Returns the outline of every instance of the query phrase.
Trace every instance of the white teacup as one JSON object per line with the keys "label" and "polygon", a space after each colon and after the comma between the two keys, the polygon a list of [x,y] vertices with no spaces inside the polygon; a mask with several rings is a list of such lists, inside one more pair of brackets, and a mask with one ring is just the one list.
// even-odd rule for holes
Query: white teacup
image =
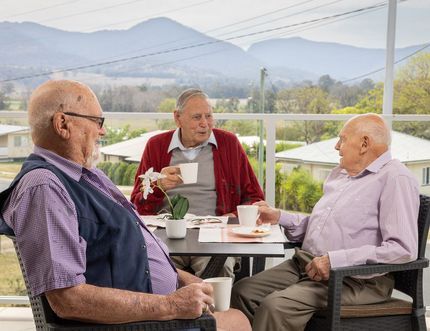
{"label": "white teacup", "polygon": [[213,290],[213,294],[215,309],[215,311],[226,311],[230,308],[230,303],[232,283],[232,278],[228,277],[217,277],[213,278],[204,279],[204,282],[212,284]]}
{"label": "white teacup", "polygon": [[253,205],[238,205],[237,208],[238,215],[239,221],[240,226],[247,227],[254,227],[256,226],[256,222],[259,216],[258,207],[259,206]]}
{"label": "white teacup", "polygon": [[197,182],[198,168],[198,163],[194,162],[195,163],[183,163],[178,165],[180,169],[180,176],[184,184],[190,184],[195,183]]}

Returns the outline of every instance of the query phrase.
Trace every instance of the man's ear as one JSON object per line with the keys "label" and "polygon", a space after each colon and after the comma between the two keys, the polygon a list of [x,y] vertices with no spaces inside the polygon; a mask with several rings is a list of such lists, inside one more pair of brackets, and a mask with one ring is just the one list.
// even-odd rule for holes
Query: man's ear
{"label": "man's ear", "polygon": [[64,139],[68,139],[70,136],[70,126],[65,114],[62,112],[56,112],[53,116],[52,122],[53,126],[54,133]]}
{"label": "man's ear", "polygon": [[361,139],[361,148],[360,152],[363,154],[367,152],[370,146],[370,140],[369,136],[363,136]]}
{"label": "man's ear", "polygon": [[179,119],[181,115],[178,110],[175,110],[174,113],[174,119],[177,126],[178,127],[180,127],[180,123]]}

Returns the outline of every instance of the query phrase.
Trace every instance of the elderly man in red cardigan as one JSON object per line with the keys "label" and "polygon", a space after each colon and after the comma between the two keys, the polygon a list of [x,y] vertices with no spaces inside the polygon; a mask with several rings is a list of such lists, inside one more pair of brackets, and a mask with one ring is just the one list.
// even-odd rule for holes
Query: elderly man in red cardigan
{"label": "elderly man in red cardigan", "polygon": [[[144,200],[140,188],[141,182],[138,176],[144,173],[152,167],[166,176],[158,182],[170,197],[178,193],[188,198],[190,202],[190,213],[198,215],[219,215],[235,216],[237,204],[251,204],[257,201],[264,200],[264,195],[243,149],[235,134],[219,129],[213,129],[214,119],[207,95],[199,89],[193,88],[184,91],[178,97],[174,114],[177,129],[160,134],[151,138],[146,145],[137,173],[131,199],[140,214],[145,215],[155,214],[168,207],[164,194],[158,188]],[[173,259],[179,268],[191,268],[198,277],[205,269],[210,257],[174,257]],[[199,162],[197,183],[183,185],[177,165],[189,162]],[[233,276],[234,258],[228,258],[220,276]]]}

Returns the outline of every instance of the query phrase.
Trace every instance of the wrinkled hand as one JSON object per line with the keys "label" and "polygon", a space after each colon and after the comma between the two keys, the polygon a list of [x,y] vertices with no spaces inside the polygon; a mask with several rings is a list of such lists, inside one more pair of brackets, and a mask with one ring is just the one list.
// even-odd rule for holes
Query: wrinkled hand
{"label": "wrinkled hand", "polygon": [[329,278],[330,269],[331,265],[330,264],[330,260],[328,255],[326,255],[319,257],[315,257],[311,262],[307,264],[305,268],[306,272],[310,279],[317,281],[326,280],[330,279]]}
{"label": "wrinkled hand", "polygon": [[167,301],[173,315],[172,319],[193,319],[202,315],[202,311],[206,309],[207,305],[213,304],[213,297],[212,299],[213,289],[209,283],[194,283],[179,289],[175,292],[167,296]]}
{"label": "wrinkled hand", "polygon": [[160,173],[164,175],[165,177],[159,180],[158,184],[162,189],[166,191],[174,188],[183,182],[182,181],[181,178],[177,175],[181,173],[180,172],[179,167],[173,166],[169,166],[163,168]]}
{"label": "wrinkled hand", "polygon": [[257,219],[257,224],[260,225],[263,223],[277,224],[279,220],[280,214],[280,210],[275,208],[270,207],[270,205],[265,201],[259,201],[252,204],[259,206],[259,211],[260,215],[258,221]]}

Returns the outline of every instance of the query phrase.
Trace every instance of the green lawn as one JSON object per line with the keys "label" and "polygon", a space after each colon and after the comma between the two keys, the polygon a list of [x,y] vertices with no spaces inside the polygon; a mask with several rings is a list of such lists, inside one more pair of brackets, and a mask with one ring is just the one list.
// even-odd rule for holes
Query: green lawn
{"label": "green lawn", "polygon": [[26,291],[23,278],[20,270],[17,258],[14,252],[9,252],[5,253],[0,253],[0,265],[2,266],[0,270],[0,295],[26,295]]}
{"label": "green lawn", "polygon": [[21,169],[22,163],[0,163],[0,177],[4,178],[13,179],[19,171]]}

